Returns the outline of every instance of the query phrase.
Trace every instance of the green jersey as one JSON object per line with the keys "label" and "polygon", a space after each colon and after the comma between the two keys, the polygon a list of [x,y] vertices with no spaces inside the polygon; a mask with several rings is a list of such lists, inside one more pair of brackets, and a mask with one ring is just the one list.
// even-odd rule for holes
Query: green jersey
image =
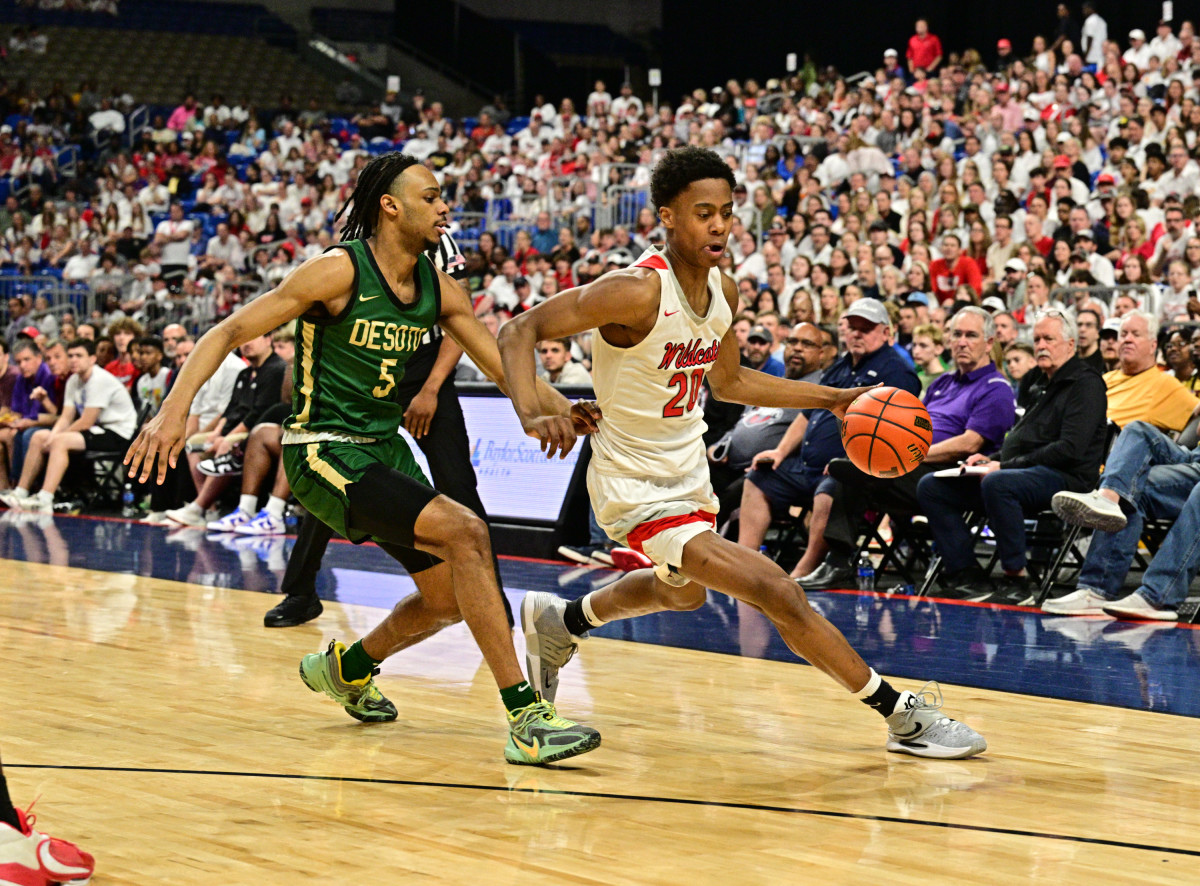
{"label": "green jersey", "polygon": [[355,267],[354,293],[340,315],[320,320],[302,316],[296,321],[293,412],[285,428],[290,431],[346,435],[384,439],[397,435],[404,413],[395,396],[395,388],[404,375],[405,364],[420,345],[423,336],[436,324],[440,313],[440,289],[436,269],[427,256],[419,255],[415,271],[416,295],[411,305],[401,302],[383,276],[365,240],[354,240],[332,247],[345,249]]}

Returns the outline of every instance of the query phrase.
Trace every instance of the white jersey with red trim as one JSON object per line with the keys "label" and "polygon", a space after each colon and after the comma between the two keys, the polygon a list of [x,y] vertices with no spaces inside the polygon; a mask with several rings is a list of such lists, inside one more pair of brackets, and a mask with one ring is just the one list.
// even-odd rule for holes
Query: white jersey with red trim
{"label": "white jersey with red trim", "polygon": [[707,427],[703,419],[701,387],[705,372],[716,362],[722,340],[732,321],[732,313],[723,292],[720,270],[711,269],[708,282],[710,303],[705,317],[695,314],[662,252],[651,247],[633,266],[653,268],[660,276],[661,292],[656,324],[639,344],[625,348],[610,345],[599,333],[593,335],[593,385],[603,417],[593,438],[592,469],[612,475],[667,478],[685,475],[706,459],[702,436]]}

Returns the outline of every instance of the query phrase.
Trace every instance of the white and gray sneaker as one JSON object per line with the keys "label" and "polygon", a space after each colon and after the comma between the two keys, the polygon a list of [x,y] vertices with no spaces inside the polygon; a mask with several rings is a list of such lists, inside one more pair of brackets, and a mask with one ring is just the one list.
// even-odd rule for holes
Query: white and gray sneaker
{"label": "white and gray sneaker", "polygon": [[544,592],[529,592],[524,598],[521,605],[521,622],[526,644],[526,658],[529,681],[545,700],[553,703],[558,687],[558,670],[568,663],[578,649],[578,642],[586,637],[574,636],[567,628],[564,621],[566,601],[552,594]]}
{"label": "white and gray sneaker", "polygon": [[1081,616],[1086,615],[1104,615],[1106,606],[1114,602],[1096,592],[1090,588],[1082,587],[1074,591],[1058,598],[1048,599],[1043,602],[1041,608],[1045,612],[1061,615]]}
{"label": "white and gray sneaker", "polygon": [[28,492],[19,487],[8,491],[0,493],[0,503],[2,503],[8,508],[19,511],[22,507],[22,503],[30,497]]}
{"label": "white and gray sneaker", "polygon": [[1114,601],[1107,601],[1103,608],[1104,614],[1120,619],[1171,622],[1178,621],[1178,613],[1173,609],[1166,607],[1157,607],[1138,592],[1134,592],[1124,597]]}
{"label": "white and gray sneaker", "polygon": [[959,759],[973,756],[987,750],[986,740],[972,728],[941,713],[940,709],[943,702],[941,691],[937,682],[929,681],[919,691],[908,696],[904,709],[895,712],[886,718],[889,729],[886,749],[891,752],[912,754],[916,756],[941,759]]}
{"label": "white and gray sneaker", "polygon": [[1127,519],[1120,506],[1101,495],[1099,489],[1088,493],[1058,492],[1052,498],[1051,506],[1055,514],[1068,523],[1108,532],[1118,532],[1126,527]]}

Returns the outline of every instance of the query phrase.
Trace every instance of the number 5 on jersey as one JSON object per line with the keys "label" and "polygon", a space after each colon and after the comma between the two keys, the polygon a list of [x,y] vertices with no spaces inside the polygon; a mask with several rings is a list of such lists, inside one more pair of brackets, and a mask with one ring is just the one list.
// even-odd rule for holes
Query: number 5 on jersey
{"label": "number 5 on jersey", "polygon": [[380,368],[380,381],[385,383],[376,386],[372,392],[373,396],[377,398],[382,398],[387,397],[396,385],[396,377],[389,371],[398,364],[398,360],[394,358],[386,358],[381,361]]}
{"label": "number 5 on jersey", "polygon": [[[696,368],[689,373],[683,372],[676,372],[670,379],[667,385],[668,389],[676,388],[675,394],[664,407],[662,413],[664,418],[680,417],[693,410],[698,401],[704,374],[704,368]],[[682,405],[686,396],[687,400],[686,407]]]}

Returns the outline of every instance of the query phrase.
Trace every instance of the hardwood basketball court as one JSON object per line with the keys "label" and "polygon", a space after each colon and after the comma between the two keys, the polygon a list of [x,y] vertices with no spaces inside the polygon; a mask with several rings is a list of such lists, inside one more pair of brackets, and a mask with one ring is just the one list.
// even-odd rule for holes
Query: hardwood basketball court
{"label": "hardwood basketball court", "polygon": [[[602,730],[603,747],[558,768],[538,769],[505,764],[502,708],[481,657],[461,624],[387,662],[378,683],[401,711],[396,724],[362,725],[299,682],[300,655],[361,634],[382,616],[378,607],[332,601],[314,624],[284,631],[260,627],[269,596],[214,584],[278,575],[279,551],[240,552],[241,574],[206,549],[202,533],[172,550],[162,529],[61,519],[3,527],[6,557],[0,589],[0,632],[10,673],[0,712],[0,745],[14,799],[22,806],[41,793],[36,810],[44,827],[96,854],[95,884],[282,884],[320,882],[697,884],[786,883],[1196,883],[1200,810],[1194,702],[1200,631],[1169,626],[1180,668],[1163,670],[1145,647],[1166,632],[1142,633],[1146,708],[1176,696],[1188,716],[951,684],[956,644],[968,656],[989,655],[988,642],[938,643],[922,651],[929,675],[942,680],[948,710],[985,734],[990,748],[981,758],[941,762],[887,754],[881,720],[813,668],[746,655],[775,648],[758,615],[713,602],[742,655],[678,647],[692,614],[673,615],[648,623],[661,637],[591,638],[563,674],[562,711]],[[607,573],[538,564],[520,584],[520,561],[504,561],[512,600],[546,573],[599,583]],[[359,578],[391,601],[408,579],[365,570],[339,576],[340,597]],[[1038,646],[1045,659],[1043,695],[1070,694],[1059,651]],[[873,600],[882,638],[906,606],[939,604]],[[993,608],[942,605],[942,619],[995,615]],[[356,559],[376,563],[363,549],[336,545],[341,570]],[[198,584],[158,578],[174,557]],[[1080,638],[1073,667],[1105,666]],[[1113,679],[1139,679],[1135,667],[1115,669]],[[105,552],[101,534],[120,543]]]}

